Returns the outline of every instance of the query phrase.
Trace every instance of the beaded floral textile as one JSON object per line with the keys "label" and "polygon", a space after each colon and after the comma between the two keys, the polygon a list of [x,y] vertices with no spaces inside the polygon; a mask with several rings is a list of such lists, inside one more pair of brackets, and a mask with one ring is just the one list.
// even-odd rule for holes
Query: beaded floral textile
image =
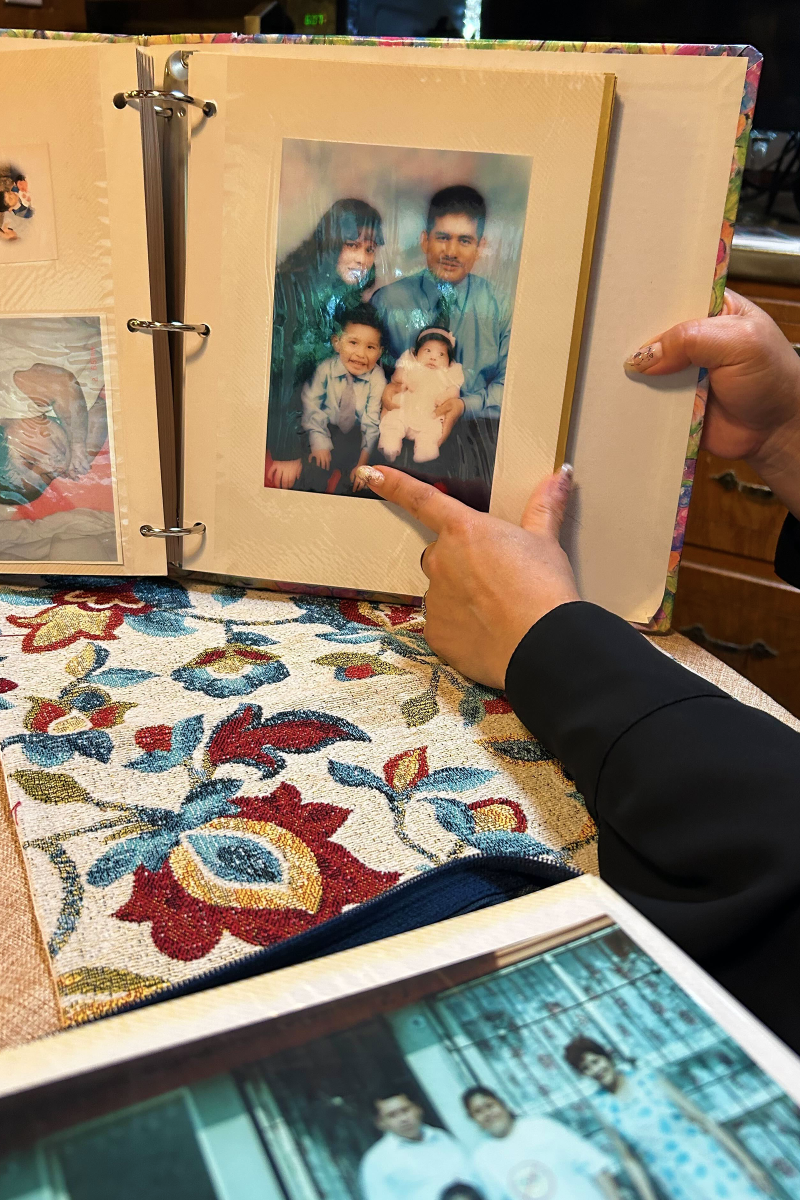
{"label": "beaded floral textile", "polygon": [[45,586],[1,590],[0,741],[9,797],[68,1024],[89,1019],[229,965],[340,914],[423,872],[464,856],[524,855],[595,871],[595,828],[573,783],[520,724],[501,695],[464,679],[430,653],[418,609],[340,599],[247,592],[244,588],[200,585],[188,589],[173,581],[60,578]]}

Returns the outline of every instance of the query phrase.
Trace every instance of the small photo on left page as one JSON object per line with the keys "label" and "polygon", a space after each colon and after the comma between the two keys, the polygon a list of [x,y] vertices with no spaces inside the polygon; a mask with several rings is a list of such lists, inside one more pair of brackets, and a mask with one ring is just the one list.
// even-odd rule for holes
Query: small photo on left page
{"label": "small photo on left page", "polygon": [[282,151],[265,485],[331,495],[374,497],[355,474],[361,464],[393,464],[485,511],[489,505],[531,171],[531,157],[520,155],[285,138]]}
{"label": "small photo on left page", "polygon": [[23,561],[112,563],[118,560],[104,343],[104,320],[99,316],[32,316],[0,318],[0,561]]}
{"label": "small photo on left page", "polygon": [[53,201],[48,145],[13,146],[5,145],[0,136],[0,263],[36,262],[54,259],[57,255]]}

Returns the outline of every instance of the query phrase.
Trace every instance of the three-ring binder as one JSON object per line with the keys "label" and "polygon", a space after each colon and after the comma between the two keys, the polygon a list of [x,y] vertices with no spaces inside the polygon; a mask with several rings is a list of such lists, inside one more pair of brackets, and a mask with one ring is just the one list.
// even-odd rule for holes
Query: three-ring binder
{"label": "three-ring binder", "polygon": [[[215,115],[217,111],[216,103],[212,100],[202,100],[176,90],[169,91],[162,89],[135,89],[130,91],[120,92],[114,95],[113,103],[116,108],[123,109],[129,104],[135,107],[135,102],[142,99],[162,100],[177,105],[191,105],[199,108],[207,118]],[[161,109],[161,115],[173,116],[174,109]]]}
{"label": "three-ring binder", "polygon": [[195,534],[204,534],[206,531],[206,525],[202,522],[196,522],[192,527],[175,527],[159,528],[146,524],[140,527],[140,535],[147,538],[153,537],[162,538],[184,537]]}
{"label": "three-ring binder", "polygon": [[127,321],[127,328],[132,332],[153,333],[157,332],[180,333],[186,333],[193,332],[202,337],[208,337],[211,331],[210,326],[205,323],[194,324],[175,321],[163,322],[132,318]]}

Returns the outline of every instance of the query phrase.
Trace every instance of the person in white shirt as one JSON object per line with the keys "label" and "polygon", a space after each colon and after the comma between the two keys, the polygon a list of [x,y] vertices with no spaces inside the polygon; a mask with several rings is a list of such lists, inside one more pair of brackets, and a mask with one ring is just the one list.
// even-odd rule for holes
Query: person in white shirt
{"label": "person in white shirt", "polygon": [[614,1165],[611,1159],[585,1139],[559,1122],[547,1117],[517,1117],[492,1090],[478,1086],[467,1090],[462,1098],[466,1111],[487,1136],[474,1152],[473,1165],[490,1200],[599,1200],[621,1200],[621,1194],[614,1177]]}
{"label": "person in white shirt", "polygon": [[403,1091],[374,1098],[375,1124],[384,1135],[365,1153],[360,1166],[360,1183],[364,1200],[439,1200],[443,1192],[453,1184],[473,1182],[473,1173],[465,1154],[456,1140],[446,1132],[423,1123],[423,1110]]}

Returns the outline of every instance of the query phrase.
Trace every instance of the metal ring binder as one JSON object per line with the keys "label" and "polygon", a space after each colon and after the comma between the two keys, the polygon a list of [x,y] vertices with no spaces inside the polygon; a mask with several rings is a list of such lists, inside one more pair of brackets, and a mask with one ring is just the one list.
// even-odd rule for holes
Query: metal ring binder
{"label": "metal ring binder", "polygon": [[183,537],[195,534],[202,534],[206,532],[206,525],[201,522],[196,522],[192,527],[185,527],[157,528],[147,524],[140,527],[140,532],[141,536],[146,537],[169,538],[174,537]]}
{"label": "metal ring binder", "polygon": [[190,324],[176,321],[164,322],[131,318],[127,323],[127,328],[132,332],[152,333],[156,332],[183,333],[193,332],[202,337],[208,337],[211,331],[210,326],[204,323],[196,324]]}
{"label": "metal ring binder", "polygon": [[211,117],[217,113],[216,103],[212,100],[203,101],[176,90],[170,91],[159,89],[146,90],[136,89],[115,94],[113,98],[114,106],[119,109],[124,109],[128,103],[141,99],[148,99],[172,101],[177,104],[191,105],[200,108],[206,117]]}

